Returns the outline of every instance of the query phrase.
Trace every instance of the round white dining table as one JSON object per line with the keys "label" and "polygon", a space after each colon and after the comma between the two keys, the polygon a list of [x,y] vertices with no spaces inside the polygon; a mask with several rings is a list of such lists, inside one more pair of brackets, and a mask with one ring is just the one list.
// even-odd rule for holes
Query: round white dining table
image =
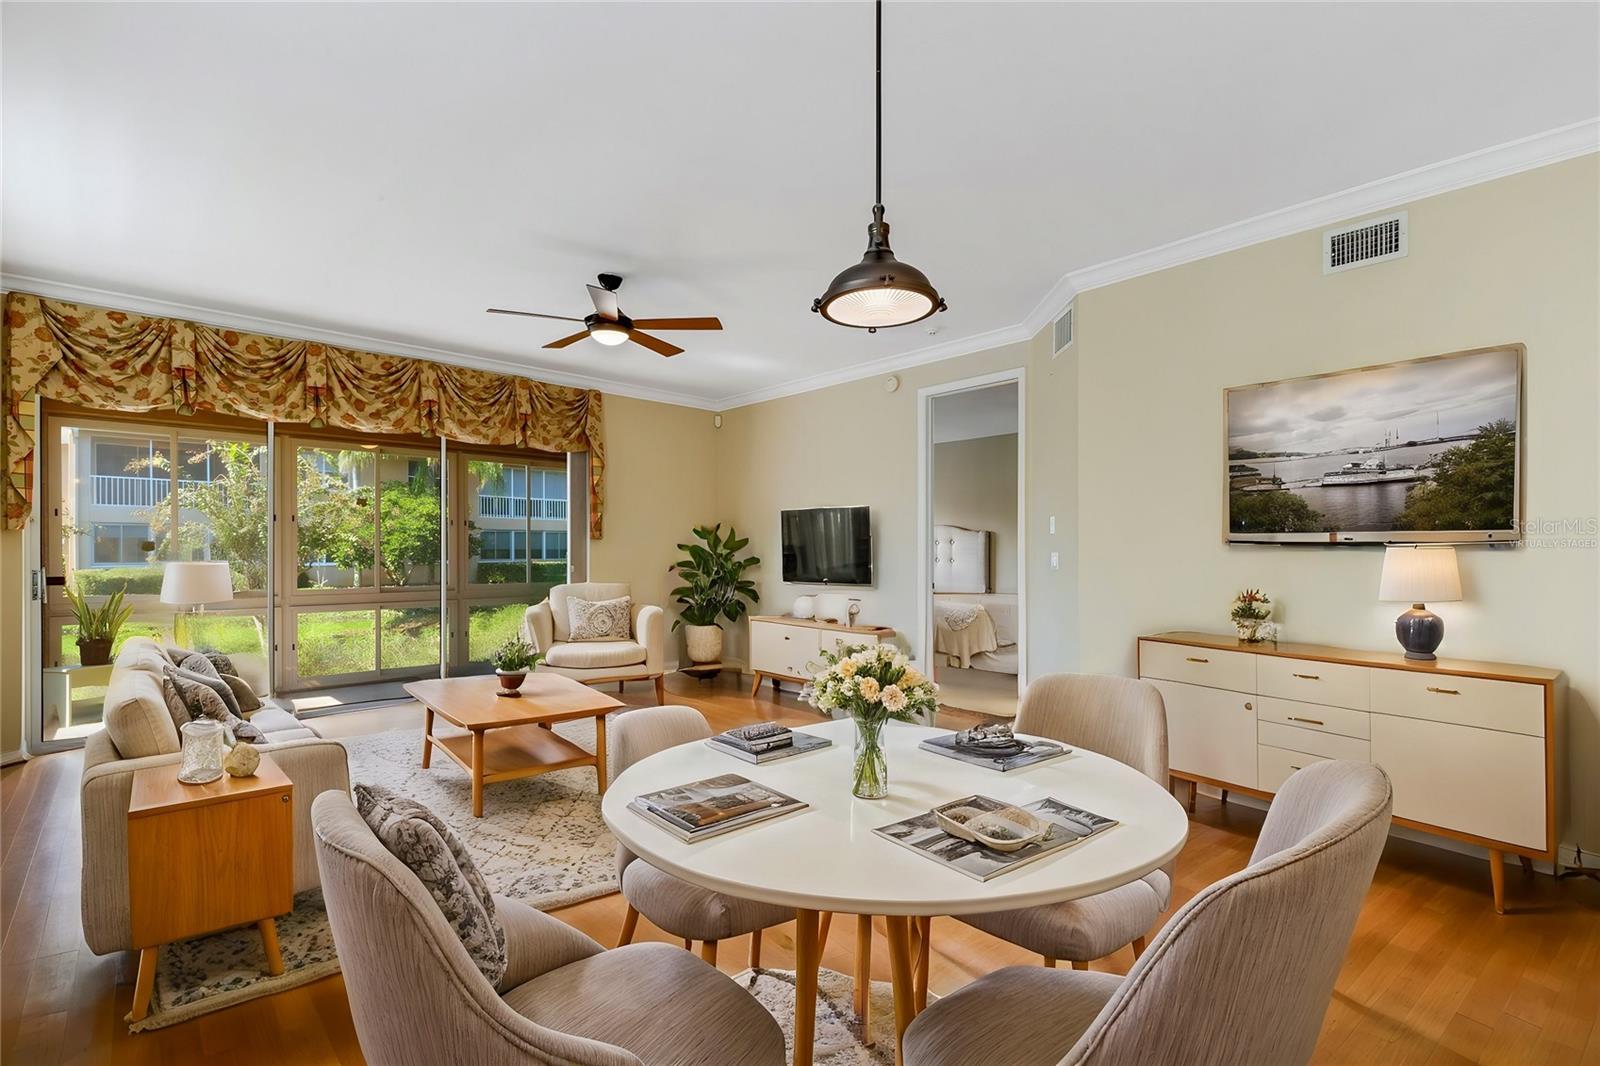
{"label": "round white dining table", "polygon": [[[894,986],[897,1044],[919,1005],[911,969],[914,919],[1024,908],[1092,895],[1134,881],[1176,857],[1187,837],[1188,815],[1166,788],[1116,760],[1081,750],[1026,768],[1002,773],[923,750],[920,741],[948,731],[892,722],[884,730],[889,780],[888,798],[868,801],[851,795],[854,723],[846,719],[799,728],[832,739],[830,748],[753,766],[696,740],[647,757],[618,775],[603,797],[603,819],[620,842],[656,867],[703,888],[797,910],[794,1062],[811,1062],[821,945],[817,933],[821,912],[885,916]],[[974,793],[1020,805],[1050,796],[1120,823],[1089,839],[983,882],[877,834],[876,829]],[[809,804],[803,810],[702,841],[686,843],[627,806],[639,795],[729,773],[739,774]],[[922,923],[921,982],[926,997],[926,923]],[[858,932],[858,951],[870,946],[870,924],[864,942]]]}

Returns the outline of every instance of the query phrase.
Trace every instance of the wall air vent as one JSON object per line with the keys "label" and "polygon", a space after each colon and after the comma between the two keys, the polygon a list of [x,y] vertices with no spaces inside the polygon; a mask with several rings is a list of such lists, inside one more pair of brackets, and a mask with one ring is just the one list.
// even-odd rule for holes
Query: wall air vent
{"label": "wall air vent", "polygon": [[1322,261],[1323,273],[1327,274],[1407,256],[1408,248],[1408,228],[1407,211],[1395,213],[1324,231]]}
{"label": "wall air vent", "polygon": [[1058,354],[1072,343],[1074,338],[1074,306],[1070,305],[1055,321],[1053,329],[1053,354]]}

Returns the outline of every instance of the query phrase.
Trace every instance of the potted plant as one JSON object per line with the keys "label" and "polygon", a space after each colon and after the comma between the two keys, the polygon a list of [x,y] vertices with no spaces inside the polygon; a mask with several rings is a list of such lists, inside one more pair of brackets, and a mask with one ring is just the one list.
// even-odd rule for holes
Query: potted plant
{"label": "potted plant", "polygon": [[507,697],[520,697],[520,687],[527,675],[543,660],[543,655],[519,637],[512,637],[505,642],[493,653],[492,660],[501,687],[496,695]]}
{"label": "potted plant", "polygon": [[857,798],[882,799],[888,795],[888,775],[882,733],[888,720],[915,721],[919,715],[932,715],[938,708],[938,686],[911,666],[905,654],[891,644],[841,647],[837,654],[825,650],[821,652],[826,667],[816,675],[803,694],[811,705],[824,712],[844,711],[850,715],[856,724],[852,792]]}
{"label": "potted plant", "polygon": [[105,665],[112,661],[112,649],[118,632],[131,615],[133,608],[124,602],[125,589],[119,588],[108,596],[103,604],[97,608],[90,604],[87,597],[72,587],[65,585],[64,590],[75,616],[80,663],[85,666]]}
{"label": "potted plant", "polygon": [[720,662],[724,634],[718,622],[719,617],[733,623],[745,615],[749,605],[759,601],[755,584],[743,576],[746,570],[759,564],[759,557],[738,558],[738,553],[748,545],[748,538],[738,538],[733,526],[725,538],[720,533],[720,523],[712,527],[696,526],[692,534],[703,543],[681,543],[676,546],[688,556],[669,567],[684,583],[670,592],[680,606],[679,618],[673,622],[673,630],[684,626],[689,659],[695,664]]}
{"label": "potted plant", "polygon": [[1234,599],[1230,612],[1230,617],[1242,642],[1257,643],[1276,638],[1276,625],[1270,621],[1273,611],[1272,600],[1260,589],[1245,589]]}

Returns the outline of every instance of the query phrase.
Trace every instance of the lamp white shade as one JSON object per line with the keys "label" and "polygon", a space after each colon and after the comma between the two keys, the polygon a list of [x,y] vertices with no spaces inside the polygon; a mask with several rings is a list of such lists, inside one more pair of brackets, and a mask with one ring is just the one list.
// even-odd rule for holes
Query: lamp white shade
{"label": "lamp white shade", "polygon": [[166,604],[191,606],[233,600],[233,593],[230,567],[227,561],[181,561],[167,563],[164,569],[160,601]]}
{"label": "lamp white shade", "polygon": [[1459,601],[1462,597],[1456,553],[1453,547],[1390,546],[1386,549],[1380,581],[1379,600],[1384,601],[1418,603]]}

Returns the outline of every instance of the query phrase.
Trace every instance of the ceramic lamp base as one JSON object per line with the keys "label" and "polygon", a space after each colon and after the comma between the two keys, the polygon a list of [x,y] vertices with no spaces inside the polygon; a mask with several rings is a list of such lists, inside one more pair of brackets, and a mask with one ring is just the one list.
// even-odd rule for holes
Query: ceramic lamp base
{"label": "ceramic lamp base", "polygon": [[1414,660],[1431,661],[1436,659],[1435,651],[1442,641],[1444,630],[1443,620],[1420,603],[1416,603],[1396,619],[1396,637],[1405,651],[1405,657]]}

